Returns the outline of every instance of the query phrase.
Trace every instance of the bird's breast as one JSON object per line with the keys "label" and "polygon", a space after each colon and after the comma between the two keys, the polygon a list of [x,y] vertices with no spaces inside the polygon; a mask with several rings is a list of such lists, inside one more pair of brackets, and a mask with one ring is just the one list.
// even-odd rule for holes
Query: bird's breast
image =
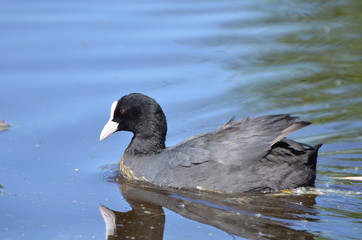
{"label": "bird's breast", "polygon": [[149,182],[144,176],[137,176],[132,169],[130,165],[129,167],[126,163],[125,165],[125,158],[126,157],[122,156],[119,162],[119,169],[121,174],[125,179],[132,180],[144,181]]}

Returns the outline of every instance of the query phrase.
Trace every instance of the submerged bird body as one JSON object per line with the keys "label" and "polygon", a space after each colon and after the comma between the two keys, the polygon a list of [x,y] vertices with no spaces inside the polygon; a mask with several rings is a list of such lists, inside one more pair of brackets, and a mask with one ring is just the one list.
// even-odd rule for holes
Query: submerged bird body
{"label": "submerged bird body", "polygon": [[112,104],[110,119],[102,131],[100,139],[104,139],[117,131],[132,131],[134,135],[119,164],[122,175],[128,179],[148,182],[163,187],[169,187],[189,189],[196,188],[206,190],[235,193],[240,192],[280,190],[313,185],[315,179],[317,153],[320,145],[312,147],[284,138],[289,134],[311,123],[299,121],[287,114],[277,115],[271,115],[254,118],[246,118],[235,122],[231,120],[215,131],[194,136],[172,147],[166,148],[165,143],[167,128],[166,119],[161,108],[157,102],[151,98],[141,94],[136,93],[127,95]]}

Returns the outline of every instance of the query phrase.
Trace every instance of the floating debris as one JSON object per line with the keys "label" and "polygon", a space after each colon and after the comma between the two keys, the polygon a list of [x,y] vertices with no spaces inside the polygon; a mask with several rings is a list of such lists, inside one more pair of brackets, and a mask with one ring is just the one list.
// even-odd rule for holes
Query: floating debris
{"label": "floating debris", "polygon": [[348,180],[357,181],[362,181],[362,176],[349,176],[345,177],[331,177],[329,178],[336,179]]}
{"label": "floating debris", "polygon": [[8,129],[10,126],[11,125],[6,122],[2,120],[0,120],[0,131],[3,131],[8,130]]}

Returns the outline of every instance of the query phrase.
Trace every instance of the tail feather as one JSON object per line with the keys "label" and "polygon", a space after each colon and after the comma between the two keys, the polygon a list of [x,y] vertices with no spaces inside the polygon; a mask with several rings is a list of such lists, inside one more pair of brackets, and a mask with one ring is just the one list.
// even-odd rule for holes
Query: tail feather
{"label": "tail feather", "polygon": [[316,170],[317,160],[318,156],[318,152],[319,148],[323,145],[322,144],[318,144],[314,146],[313,149],[311,149],[308,155],[308,163],[315,172]]}
{"label": "tail feather", "polygon": [[293,132],[294,132],[311,124],[310,122],[302,121],[298,121],[300,122],[295,122],[293,123],[283,130],[281,134],[272,142],[270,146],[271,146],[280,141],[285,137]]}

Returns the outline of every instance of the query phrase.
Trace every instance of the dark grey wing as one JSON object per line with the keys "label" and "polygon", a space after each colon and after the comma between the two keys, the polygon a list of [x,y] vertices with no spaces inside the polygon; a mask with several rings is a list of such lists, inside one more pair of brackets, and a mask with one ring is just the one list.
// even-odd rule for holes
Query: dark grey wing
{"label": "dark grey wing", "polygon": [[[194,164],[198,164],[209,161],[215,161],[224,165],[242,165],[246,167],[265,156],[270,150],[272,145],[281,140],[289,134],[310,124],[309,122],[297,121],[296,118],[286,114],[280,115],[270,115],[253,118],[246,118],[235,122],[230,121],[213,132],[198,135],[188,139],[175,146],[168,149],[164,152],[168,157],[171,167],[181,166],[188,167]],[[166,154],[169,152],[173,154]]]}

